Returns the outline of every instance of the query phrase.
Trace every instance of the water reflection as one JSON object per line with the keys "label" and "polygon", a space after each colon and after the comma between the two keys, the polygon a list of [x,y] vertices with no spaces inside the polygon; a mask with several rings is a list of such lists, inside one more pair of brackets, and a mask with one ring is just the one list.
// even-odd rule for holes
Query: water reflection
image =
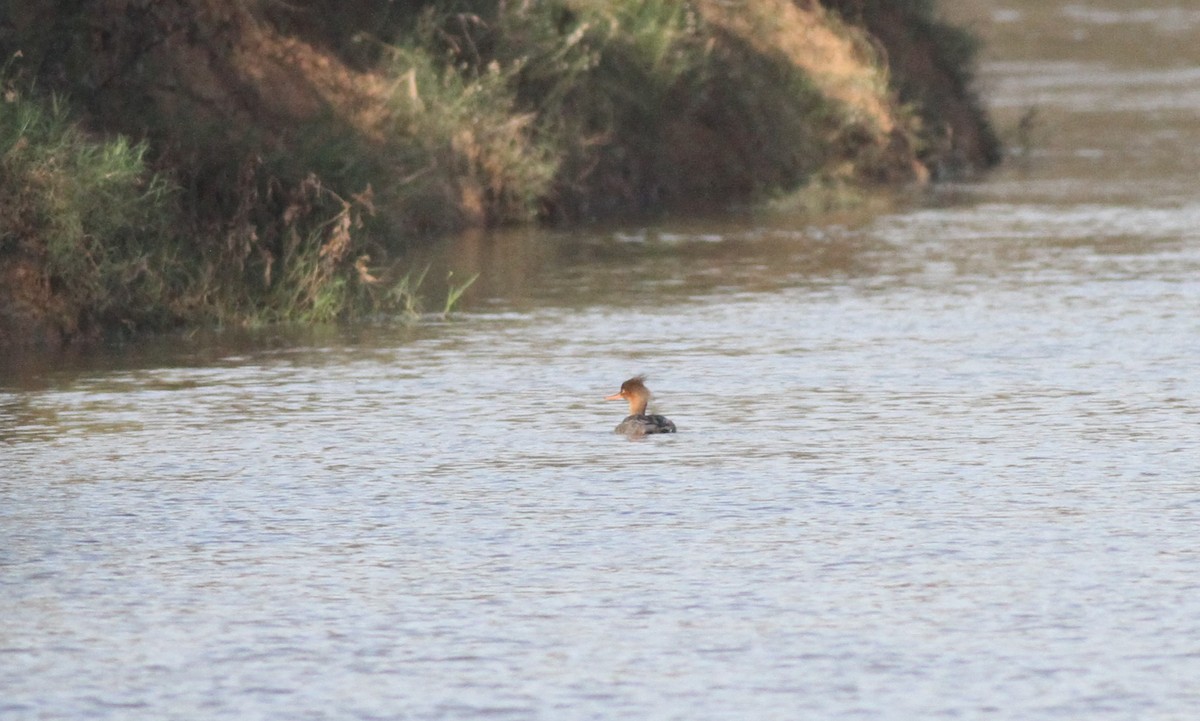
{"label": "water reflection", "polygon": [[[876,238],[839,224],[816,226],[806,219],[797,226],[796,219],[776,216],[765,222],[725,218],[700,224],[681,222],[653,226],[550,233],[524,230],[469,235],[449,240],[422,260],[438,267],[453,266],[455,278],[481,274],[464,298],[470,307],[541,307],[548,304],[577,308],[605,305],[631,307],[678,301],[706,294],[769,291],[807,278],[819,282],[876,273],[870,253],[880,247]],[[860,226],[870,220],[865,216],[851,219]]]}

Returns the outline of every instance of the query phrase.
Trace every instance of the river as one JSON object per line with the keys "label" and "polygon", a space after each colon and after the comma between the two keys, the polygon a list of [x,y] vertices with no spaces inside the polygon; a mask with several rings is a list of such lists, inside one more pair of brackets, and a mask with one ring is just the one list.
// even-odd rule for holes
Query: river
{"label": "river", "polygon": [[[980,182],[937,187],[923,203],[878,216],[799,220],[781,213],[677,220],[646,227],[514,232],[451,242],[436,262],[461,278],[482,270],[460,313],[411,327],[383,323],[320,331],[164,339],[77,357],[4,362],[0,397],[0,719],[1090,719],[1200,718],[1200,130],[1200,12],[1184,2],[962,1],[952,10],[989,40],[981,86],[1014,150],[1008,165]],[[611,433],[626,408],[601,399],[634,373],[648,373],[655,411],[673,418],[679,433],[633,440]]]}

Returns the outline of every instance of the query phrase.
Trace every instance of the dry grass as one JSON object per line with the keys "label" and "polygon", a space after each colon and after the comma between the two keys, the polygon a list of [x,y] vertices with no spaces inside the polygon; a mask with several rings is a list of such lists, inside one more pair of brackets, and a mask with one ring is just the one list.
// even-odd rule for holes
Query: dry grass
{"label": "dry grass", "polygon": [[705,19],[741,38],[764,54],[781,54],[807,75],[822,94],[842,104],[850,115],[880,136],[890,133],[896,126],[896,108],[889,102],[886,69],[872,51],[869,39],[861,30],[847,25],[818,5],[802,7],[792,0],[757,0],[753,2],[722,2],[715,0],[702,0],[696,5]]}

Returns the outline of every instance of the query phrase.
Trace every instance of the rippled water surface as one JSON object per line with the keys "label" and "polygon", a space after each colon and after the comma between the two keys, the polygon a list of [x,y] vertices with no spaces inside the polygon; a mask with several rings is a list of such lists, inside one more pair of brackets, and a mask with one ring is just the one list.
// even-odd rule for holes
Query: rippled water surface
{"label": "rippled water surface", "polygon": [[[942,190],[922,207],[866,220],[814,224],[783,217],[705,220],[568,235],[535,232],[464,240],[443,252],[462,274],[484,270],[460,316],[411,328],[373,326],[280,337],[171,339],[84,358],[6,360],[0,388],[0,719],[255,719],[1192,719],[1200,716],[1200,199],[1193,184],[1200,161],[1200,76],[1185,67],[1200,39],[1200,16],[1178,3],[1029,3],[959,7],[995,43],[983,76],[1002,128],[1037,106],[1036,143],[984,183]],[[679,434],[631,441],[610,432],[626,411],[603,398],[634,372],[648,372],[657,410],[677,422]],[[1117,100],[1099,107],[1081,93]]]}

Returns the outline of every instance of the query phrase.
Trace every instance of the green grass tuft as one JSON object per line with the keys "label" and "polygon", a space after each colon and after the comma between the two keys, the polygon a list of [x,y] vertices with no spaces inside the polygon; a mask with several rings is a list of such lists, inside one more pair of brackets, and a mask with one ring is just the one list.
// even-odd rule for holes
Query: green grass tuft
{"label": "green grass tuft", "polygon": [[0,258],[24,262],[38,269],[37,284],[59,298],[53,322],[65,333],[89,333],[101,327],[129,328],[159,327],[171,321],[170,292],[183,272],[179,249],[171,240],[170,223],[174,213],[175,189],[165,176],[148,170],[145,159],[148,146],[119,137],[107,140],[88,138],[70,119],[66,104],[57,95],[36,101],[6,80],[0,111],[0,239]]}

